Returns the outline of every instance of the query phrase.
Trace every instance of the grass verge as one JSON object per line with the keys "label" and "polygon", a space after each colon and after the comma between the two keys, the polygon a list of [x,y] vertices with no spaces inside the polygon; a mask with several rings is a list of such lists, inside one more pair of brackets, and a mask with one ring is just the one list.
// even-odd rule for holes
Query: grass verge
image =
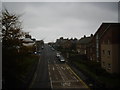
{"label": "grass verge", "polygon": [[[107,88],[114,88],[115,87],[116,88],[117,87],[118,88],[120,83],[119,75],[115,75],[115,74],[108,74],[109,73],[101,74],[102,72],[100,73],[100,75],[97,74],[97,76],[95,72],[93,72],[93,70],[91,69],[91,67],[87,66],[86,64],[83,64],[83,63],[78,63],[78,62],[75,62],[75,61],[73,62],[79,68],[92,77],[92,78],[94,78],[95,80],[100,81],[101,83],[105,84]],[[104,73],[104,72],[103,73]]]}

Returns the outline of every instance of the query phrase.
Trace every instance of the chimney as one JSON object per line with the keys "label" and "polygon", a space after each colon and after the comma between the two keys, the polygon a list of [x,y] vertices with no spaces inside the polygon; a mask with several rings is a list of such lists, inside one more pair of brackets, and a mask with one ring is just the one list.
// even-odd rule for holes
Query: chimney
{"label": "chimney", "polygon": [[93,37],[93,34],[91,34],[91,37]]}
{"label": "chimney", "polygon": [[84,38],[86,38],[86,35],[84,35]]}

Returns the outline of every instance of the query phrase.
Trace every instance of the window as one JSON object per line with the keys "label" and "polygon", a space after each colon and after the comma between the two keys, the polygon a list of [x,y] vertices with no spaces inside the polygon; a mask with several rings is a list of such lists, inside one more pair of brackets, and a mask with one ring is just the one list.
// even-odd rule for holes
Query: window
{"label": "window", "polygon": [[105,62],[103,62],[103,67],[105,67]]}
{"label": "window", "polygon": [[103,55],[105,55],[105,51],[103,49],[102,51]]}
{"label": "window", "polygon": [[90,59],[91,60],[93,60],[91,56]]}
{"label": "window", "polygon": [[111,51],[109,49],[108,51],[108,55],[110,56],[111,55]]}
{"label": "window", "polygon": [[86,50],[85,49],[84,54],[86,54]]}
{"label": "window", "polygon": [[111,64],[108,64],[108,70],[112,69],[111,68]]}
{"label": "window", "polygon": [[96,36],[96,41],[98,38],[98,33]]}

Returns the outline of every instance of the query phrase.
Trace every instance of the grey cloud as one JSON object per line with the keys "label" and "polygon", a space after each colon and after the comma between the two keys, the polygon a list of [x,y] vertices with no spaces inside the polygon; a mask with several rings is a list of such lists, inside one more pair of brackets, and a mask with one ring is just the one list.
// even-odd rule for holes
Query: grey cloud
{"label": "grey cloud", "polygon": [[11,12],[22,13],[23,13],[23,16],[21,18],[23,21],[23,26],[25,31],[29,31],[32,36],[38,39],[42,39],[44,38],[46,42],[51,41],[55,41],[55,39],[60,37],[61,36],[70,38],[71,37],[75,37],[79,38],[84,35],[84,34],[89,35],[92,33],[96,33],[95,32],[102,22],[117,22],[118,20],[118,5],[117,7],[118,3],[116,2],[89,2],[91,3],[85,2],[71,2],[61,2],[57,3],[53,2],[47,3],[42,2],[38,3],[30,3],[26,2],[28,3],[4,3],[4,4]]}

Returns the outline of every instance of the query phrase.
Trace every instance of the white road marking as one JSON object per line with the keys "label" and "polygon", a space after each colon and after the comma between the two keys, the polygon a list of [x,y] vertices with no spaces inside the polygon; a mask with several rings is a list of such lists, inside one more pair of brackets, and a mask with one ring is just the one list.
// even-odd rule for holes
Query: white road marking
{"label": "white road marking", "polygon": [[50,68],[49,67],[50,67],[48,63],[48,70],[50,71]]}
{"label": "white road marking", "polygon": [[67,80],[67,76],[63,73],[62,69],[64,68],[62,66],[61,68],[58,64],[58,67],[57,67],[62,79],[63,79],[63,82],[60,84],[63,85]]}
{"label": "white road marking", "polygon": [[68,68],[70,67],[66,66],[67,69],[70,69]]}
{"label": "white road marking", "polygon": [[51,89],[53,89],[52,81],[50,71],[50,67],[48,63],[49,73],[50,81]]}
{"label": "white road marking", "polygon": [[70,86],[72,84],[70,82],[67,82],[63,83],[63,86]]}
{"label": "white road marking", "polygon": [[63,80],[64,82],[65,80],[63,77],[63,76],[59,70],[58,72],[60,73],[61,77]]}
{"label": "white road marking", "polygon": [[49,70],[49,74],[50,76],[50,72]]}
{"label": "white road marking", "polygon": [[60,67],[64,70],[66,69],[64,67]]}
{"label": "white road marking", "polygon": [[53,66],[53,70],[56,70],[54,68]]}
{"label": "white road marking", "polygon": [[52,80],[50,76],[50,79],[51,89],[53,89]]}
{"label": "white road marking", "polygon": [[[82,88],[82,86],[77,86],[79,85],[76,86],[75,84],[75,86],[71,83],[75,83],[73,82],[77,83],[81,83],[80,79],[75,75],[77,74],[74,74],[74,73],[71,69],[67,64],[63,65],[64,64],[60,65],[62,64],[55,64],[50,67],[49,65],[50,71],[49,72],[50,80],[51,88],[54,89],[59,87],[62,88],[72,88],[70,87],[75,88]],[[55,77],[54,75],[55,79],[54,81],[54,78],[51,77],[52,73],[52,72],[56,72],[53,70],[57,70],[59,74],[59,76],[63,79],[59,79],[58,76],[58,74],[55,74]],[[57,86],[54,84],[59,83],[61,83],[59,85],[61,86]],[[71,77],[72,78],[68,78],[68,73]],[[66,70],[68,71],[63,71]]]}

